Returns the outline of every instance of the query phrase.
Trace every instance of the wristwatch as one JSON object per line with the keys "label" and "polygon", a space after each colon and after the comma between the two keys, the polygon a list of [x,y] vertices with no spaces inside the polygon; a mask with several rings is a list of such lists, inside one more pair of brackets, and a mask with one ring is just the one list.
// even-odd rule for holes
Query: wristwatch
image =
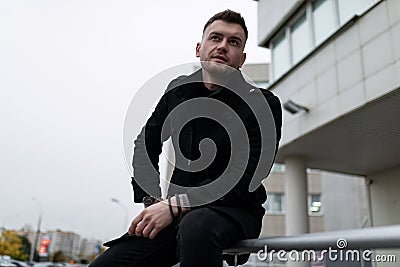
{"label": "wristwatch", "polygon": [[159,202],[160,201],[158,197],[150,196],[144,196],[142,200],[143,203],[145,207],[146,208],[150,206],[155,203]]}

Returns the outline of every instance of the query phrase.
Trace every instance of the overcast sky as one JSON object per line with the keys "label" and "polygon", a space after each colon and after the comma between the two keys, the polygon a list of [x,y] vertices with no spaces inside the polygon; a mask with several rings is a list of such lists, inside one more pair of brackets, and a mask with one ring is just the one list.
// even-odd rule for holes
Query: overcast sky
{"label": "overcast sky", "polygon": [[130,219],[141,209],[141,205],[133,205],[129,171],[125,163],[122,138],[125,115],[131,101],[141,86],[159,72],[179,64],[196,62],[195,49],[196,42],[200,41],[203,25],[213,14],[228,8],[242,13],[249,29],[249,38],[246,49],[248,63],[264,63],[269,61],[269,50],[257,47],[257,2],[250,0],[204,0],[200,1],[176,0],[139,1],[127,0],[24,0],[1,0],[0,5],[0,144],[0,225],[10,229],[18,229],[27,224],[35,227],[41,205],[43,210],[42,229],[72,231],[84,237],[106,240],[122,234],[124,224],[124,210],[110,200],[113,196],[127,207]]}

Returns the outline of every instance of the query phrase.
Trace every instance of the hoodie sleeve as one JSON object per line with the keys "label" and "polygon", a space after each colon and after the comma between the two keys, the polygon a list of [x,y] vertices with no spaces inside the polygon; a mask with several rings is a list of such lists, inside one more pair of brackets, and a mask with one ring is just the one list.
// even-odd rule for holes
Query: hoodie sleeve
{"label": "hoodie sleeve", "polygon": [[139,134],[134,142],[134,152],[132,164],[133,166],[133,176],[131,181],[134,197],[134,202],[138,203],[142,202],[143,197],[149,195],[157,197],[161,196],[160,180],[159,175],[159,155],[161,154],[163,142],[167,140],[171,133],[169,128],[169,124],[166,120],[169,113],[170,108],[169,98],[171,94],[171,90],[177,87],[179,84],[178,82],[186,76],[180,76],[169,84],[164,94],[161,98],[152,114]]}

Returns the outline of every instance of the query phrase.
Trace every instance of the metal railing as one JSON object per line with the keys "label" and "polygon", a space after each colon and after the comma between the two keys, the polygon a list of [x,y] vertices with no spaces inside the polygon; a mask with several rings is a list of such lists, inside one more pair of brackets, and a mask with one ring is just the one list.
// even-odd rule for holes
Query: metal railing
{"label": "metal railing", "polygon": [[[292,236],[270,237],[255,239],[249,239],[238,242],[234,247],[224,250],[224,254],[235,255],[235,266],[237,266],[237,256],[243,254],[256,253],[268,247],[268,252],[272,250],[277,251],[281,250],[286,251],[297,250],[295,251],[314,250],[322,250],[334,247],[334,248],[338,247],[341,249],[372,249],[395,248],[400,248],[400,225],[391,225],[393,226],[374,227],[368,228],[337,231],[328,232],[310,233]],[[339,241],[345,242],[345,244],[339,245]]]}

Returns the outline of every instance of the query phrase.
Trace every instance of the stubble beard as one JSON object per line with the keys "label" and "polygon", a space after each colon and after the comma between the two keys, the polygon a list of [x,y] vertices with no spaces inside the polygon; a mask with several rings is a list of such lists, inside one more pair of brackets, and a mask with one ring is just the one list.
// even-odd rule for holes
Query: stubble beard
{"label": "stubble beard", "polygon": [[[202,60],[201,65],[204,71],[206,71],[209,77],[215,81],[219,82],[217,81],[223,82],[225,78],[226,78],[231,74],[237,70],[235,69],[230,66],[226,64],[210,61],[203,61]],[[207,82],[213,82],[211,81],[204,81]]]}

